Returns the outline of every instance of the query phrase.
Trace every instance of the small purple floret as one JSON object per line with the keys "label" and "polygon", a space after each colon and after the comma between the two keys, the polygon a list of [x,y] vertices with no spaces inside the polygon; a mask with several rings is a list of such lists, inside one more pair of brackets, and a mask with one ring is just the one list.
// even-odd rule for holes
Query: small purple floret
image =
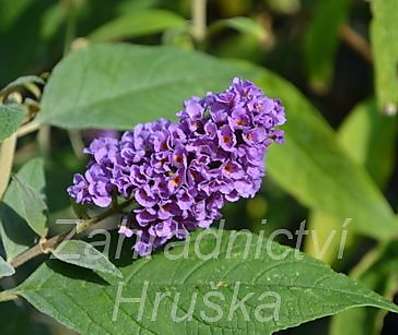
{"label": "small purple floret", "polygon": [[221,210],[225,203],[252,197],[259,191],[265,173],[264,158],[269,145],[274,142],[282,143],[284,138],[283,131],[275,128],[285,123],[286,119],[283,106],[279,100],[269,98],[251,82],[235,78],[227,90],[220,93],[209,93],[205,98],[193,97],[185,102],[183,110],[178,113],[178,121],[174,123],[163,119],[149,123],[137,125],[133,130],[125,132],[119,140],[112,138],[95,139],[85,151],[92,158],[85,175],[75,174],[73,185],[68,188],[69,195],[78,203],[88,203],[103,207],[109,207],[114,194],[137,201],[138,207],[125,218],[119,232],[129,237],[136,236],[135,251],[140,255],[146,255],[173,238],[184,239],[190,231],[200,228],[208,228],[213,222],[221,217]]}

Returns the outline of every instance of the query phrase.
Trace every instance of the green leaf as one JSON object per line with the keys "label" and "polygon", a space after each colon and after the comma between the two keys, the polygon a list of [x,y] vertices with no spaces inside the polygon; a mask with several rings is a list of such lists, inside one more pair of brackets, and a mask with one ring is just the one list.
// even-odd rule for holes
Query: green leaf
{"label": "green leaf", "polygon": [[334,132],[320,115],[292,85],[268,72],[262,71],[262,77],[256,81],[269,96],[278,96],[286,106],[288,122],[284,128],[286,132],[286,140],[284,144],[272,146],[269,152],[267,163],[269,174],[281,186],[304,204],[313,209],[317,209],[336,217],[352,218],[352,228],[362,234],[382,239],[390,239],[398,234],[398,224],[389,205],[369,176],[360,165],[353,161],[338,142]]}
{"label": "green leaf", "polygon": [[[372,178],[382,190],[394,169],[395,140],[398,128],[396,122],[392,122],[390,118],[378,112],[376,102],[372,99],[358,105],[350,114],[346,119],[340,128],[338,134],[338,140],[348,155],[354,160],[366,168]],[[319,211],[313,211],[310,218],[310,227],[311,235],[306,240],[306,252],[310,255],[318,258],[330,264],[337,260],[338,251],[341,240],[341,234],[344,218],[328,215]],[[322,256],[319,246],[325,246],[329,238],[332,238],[325,251]],[[348,241],[352,241],[353,237],[351,233],[348,236]]]}
{"label": "green leaf", "polygon": [[372,47],[375,63],[375,68],[376,90],[379,107],[384,109],[386,113],[396,114],[398,107],[398,32],[398,2],[394,0],[372,0],[371,4],[373,15],[373,19],[371,27],[371,33]]}
{"label": "green leaf", "polygon": [[[341,274],[337,274],[327,266],[294,250],[266,240],[248,232],[242,233],[209,230],[195,235],[190,242],[180,243],[167,254],[159,253],[151,259],[140,259],[122,268],[125,279],[123,283],[103,285],[87,274],[73,272],[73,278],[69,277],[72,271],[61,264],[48,263],[42,266],[28,280],[11,292],[23,297],[41,311],[82,334],[119,334],[125,332],[163,335],[185,333],[213,334],[231,331],[240,334],[267,334],[355,307],[371,306],[398,312],[398,307]],[[177,322],[171,313],[175,309],[180,317],[190,310],[193,300],[192,321]],[[237,299],[243,300],[247,315],[242,310],[232,311]],[[140,298],[144,294],[145,301],[122,301],[116,298]],[[158,305],[155,301],[157,294],[166,294]],[[141,319],[139,315],[140,308],[144,308]],[[156,314],[153,305],[160,307]],[[217,314],[222,317],[209,320]],[[269,319],[261,322],[260,317]],[[154,314],[156,322],[152,319]]]}
{"label": "green leaf", "polygon": [[339,43],[339,37],[338,35],[340,27],[346,20],[350,9],[351,0],[322,0],[317,3],[313,16],[305,36],[304,47],[304,54],[311,84],[314,88],[320,91],[326,90],[329,86],[332,79],[336,51]]}
{"label": "green leaf", "polygon": [[44,92],[40,121],[64,127],[130,128],[134,123],[153,120],[160,117],[171,118],[181,107],[182,101],[193,95],[202,95],[209,91],[225,89],[232,77],[237,76],[255,80],[268,95],[280,98],[286,106],[288,121],[286,128],[286,144],[273,146],[269,152],[268,167],[271,176],[286,190],[307,206],[338,217],[352,218],[352,226],[361,233],[380,239],[392,238],[398,234],[398,225],[388,203],[361,166],[352,161],[338,143],[334,132],[309,102],[289,83],[268,71],[254,66],[228,63],[197,53],[162,47],[145,47],[121,45],[95,45],[89,48],[73,53],[57,66]]}
{"label": "green leaf", "polygon": [[14,133],[19,127],[21,125],[24,118],[25,112],[21,105],[13,104],[7,105],[0,105],[0,142],[1,142],[8,137]]}
{"label": "green leaf", "polygon": [[[12,260],[15,256],[24,251],[33,244],[37,236],[29,227],[24,217],[25,212],[24,205],[22,201],[19,187],[14,181],[10,185],[6,192],[2,203],[0,203],[0,233],[7,256],[8,261]],[[23,180],[29,187],[37,192],[42,192],[45,185],[43,160],[39,159],[33,159],[27,163],[20,169],[16,175],[19,179]]]}
{"label": "green leaf", "polygon": [[[398,242],[394,241],[386,245],[377,248],[369,252],[357,266],[352,273],[351,276],[362,283],[367,287],[385,296],[393,296],[398,288],[397,274],[395,269],[398,267]],[[346,311],[332,318],[330,334],[335,335],[347,334],[354,335],[376,335],[381,334],[385,312],[369,309],[361,308],[359,309]]]}
{"label": "green leaf", "polygon": [[159,33],[171,28],[180,28],[186,26],[187,23],[185,19],[170,11],[155,9],[150,9],[134,12],[134,13],[122,16],[100,27],[90,34],[89,39],[96,42],[105,42],[115,40],[122,40],[157,33]]}
{"label": "green leaf", "polygon": [[234,29],[242,33],[252,35],[258,39],[262,41],[266,40],[269,36],[267,30],[259,23],[252,19],[248,17],[235,17],[231,18],[217,21],[209,27],[209,32],[214,32],[225,27]]}
{"label": "green leaf", "polygon": [[15,269],[9,264],[0,256],[0,278],[8,276],[12,276],[15,272]]}
{"label": "green leaf", "polygon": [[42,110],[39,115],[40,122],[68,128],[110,128],[125,129],[130,128],[137,122],[151,121],[160,117],[169,118],[174,118],[175,114],[181,107],[183,100],[193,95],[202,95],[211,90],[223,89],[234,75],[244,75],[248,72],[240,71],[208,56],[165,47],[144,47],[119,44],[120,45],[95,45],[73,53],[56,66],[44,92],[42,103]]}
{"label": "green leaf", "polygon": [[376,100],[372,99],[358,105],[347,118],[339,130],[339,141],[345,149],[348,154],[356,161],[364,166],[377,184],[383,189],[385,184],[391,176],[394,168],[394,155],[396,151],[396,141],[398,129],[398,123],[396,119],[393,119],[378,112]]}
{"label": "green leaf", "polygon": [[43,195],[40,190],[35,189],[29,185],[29,181],[24,180],[24,179],[14,175],[11,187],[15,187],[16,196],[20,199],[20,205],[18,213],[23,218],[24,218],[31,228],[40,236],[44,237],[47,232],[46,221],[47,223],[47,217],[45,213],[47,210],[46,204],[43,199]]}
{"label": "green leaf", "polygon": [[[78,240],[68,240],[62,242],[52,253],[56,258],[65,262],[93,270],[100,275],[103,273],[111,275],[120,278],[124,278],[120,271],[116,268],[104,254],[100,252],[96,249],[90,244],[86,242]],[[105,277],[106,279],[110,277]]]}
{"label": "green leaf", "polygon": [[355,240],[352,227],[350,227],[350,221],[347,221],[343,218],[328,214],[322,211],[316,210],[312,210],[308,218],[308,227],[309,235],[305,241],[305,252],[310,256],[318,259],[339,269],[342,261],[347,254],[347,251],[352,250]]}

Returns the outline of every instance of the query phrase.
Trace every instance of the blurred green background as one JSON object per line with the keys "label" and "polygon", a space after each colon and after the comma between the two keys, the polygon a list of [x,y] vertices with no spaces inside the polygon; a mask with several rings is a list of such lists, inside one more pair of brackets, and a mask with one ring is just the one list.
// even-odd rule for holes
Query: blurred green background
{"label": "blurred green background", "polygon": [[[352,156],[366,166],[394,209],[398,208],[398,171],[396,159],[396,126],[389,130],[396,119],[380,120],[378,116],[366,121],[350,113],[362,101],[370,101],[374,95],[373,55],[370,46],[370,33],[371,9],[368,1],[359,0],[208,0],[206,14],[206,33],[202,36],[200,30],[192,33],[188,27],[193,14],[190,0],[0,0],[0,86],[4,86],[21,75],[42,74],[50,71],[70,48],[75,49],[97,41],[122,41],[148,45],[169,45],[184,49],[197,49],[217,57],[239,59],[260,65],[275,72],[292,83],[316,106],[327,121],[341,136],[341,140],[352,152]],[[254,199],[227,206],[224,212],[229,228],[246,228],[257,232],[261,227],[261,220],[267,217],[269,232],[281,226],[295,232],[302,220],[310,218],[310,222],[329,222],[332,228],[335,220],[315,211],[311,212],[279,187],[271,178],[267,178],[261,193]],[[72,174],[84,166],[85,161],[77,157],[73,151],[66,131],[57,129],[52,132],[50,164],[46,167],[50,215],[54,218],[70,210],[70,204],[66,194],[59,194],[71,181]],[[9,302],[0,306],[0,334],[71,334],[71,332],[35,311],[26,304]],[[350,127],[361,122],[367,122],[381,132],[392,132],[388,146],[376,142],[374,150],[385,150],[376,171],[372,157],[364,157],[369,148],[361,148],[361,137],[350,136]],[[343,260],[336,260],[335,250],[322,257],[337,270],[349,273],[364,255],[375,246],[375,242],[365,238],[351,238]],[[34,155],[42,144],[31,135],[20,141],[15,159],[18,166]],[[330,329],[330,319],[323,319],[280,334],[327,334]],[[397,334],[398,318],[388,314],[379,334]],[[305,241],[304,249],[314,256],[312,241]],[[384,294],[386,278],[382,277],[376,289]],[[391,299],[396,292],[397,285],[392,285],[394,289],[387,291]],[[24,99],[34,96],[31,90],[25,90]],[[83,141],[92,136],[92,131],[83,133]],[[292,242],[286,239],[280,242],[287,244]],[[163,10],[151,14],[152,9]],[[376,132],[369,141],[379,136]],[[4,281],[3,286],[13,285]],[[335,330],[332,334],[340,334]]]}

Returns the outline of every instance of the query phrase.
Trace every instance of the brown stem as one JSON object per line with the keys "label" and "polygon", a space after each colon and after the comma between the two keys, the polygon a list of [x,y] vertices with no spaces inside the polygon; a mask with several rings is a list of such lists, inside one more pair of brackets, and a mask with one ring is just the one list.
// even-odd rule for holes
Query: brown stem
{"label": "brown stem", "polygon": [[371,63],[373,62],[372,52],[368,42],[359,34],[355,31],[347,24],[343,24],[340,28],[340,35],[343,41],[346,43],[360,55],[368,62]]}
{"label": "brown stem", "polygon": [[65,234],[61,234],[53,237],[48,240],[44,241],[45,242],[42,241],[30,249],[16,256],[10,263],[14,268],[16,268],[22,265],[28,261],[40,255],[45,254],[46,254],[48,249],[49,250],[54,249],[64,238]]}
{"label": "brown stem", "polygon": [[75,227],[71,230],[65,233],[60,234],[53,237],[47,240],[41,241],[30,249],[16,256],[10,263],[15,269],[32,259],[43,254],[47,254],[53,250],[63,241],[71,239],[77,234],[82,232],[88,229],[97,223],[117,213],[131,204],[131,200],[127,200],[116,207],[115,208],[111,208],[95,217],[84,221],[83,223]]}
{"label": "brown stem", "polygon": [[17,132],[17,136],[20,137],[24,136],[38,130],[40,126],[40,124],[36,121],[32,121],[22,126]]}

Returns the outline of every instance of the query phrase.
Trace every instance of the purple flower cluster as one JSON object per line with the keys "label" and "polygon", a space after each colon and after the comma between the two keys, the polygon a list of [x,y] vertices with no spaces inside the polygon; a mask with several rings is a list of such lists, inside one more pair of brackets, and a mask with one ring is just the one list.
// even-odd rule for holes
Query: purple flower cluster
{"label": "purple flower cluster", "polygon": [[260,188],[262,179],[265,173],[264,157],[269,145],[274,142],[281,143],[283,139],[283,131],[274,128],[286,122],[284,109],[279,100],[269,98],[253,83],[235,78],[227,90],[217,94],[210,93],[204,98],[193,97],[185,102],[183,110],[177,114],[179,122],[173,123],[163,119],[150,123],[137,125],[133,130],[125,132],[120,139],[110,138],[95,139],[85,151],[93,157],[85,175],[75,174],[73,185],[68,188],[69,195],[79,203],[90,203],[104,208],[111,204],[113,195],[118,195],[128,199],[134,199],[138,205],[124,220],[119,232],[129,237],[136,236],[135,250],[140,255],[146,255],[172,238],[184,239],[189,232],[197,228],[207,228],[221,216],[220,211],[226,202],[233,202],[241,198],[253,197]]}

